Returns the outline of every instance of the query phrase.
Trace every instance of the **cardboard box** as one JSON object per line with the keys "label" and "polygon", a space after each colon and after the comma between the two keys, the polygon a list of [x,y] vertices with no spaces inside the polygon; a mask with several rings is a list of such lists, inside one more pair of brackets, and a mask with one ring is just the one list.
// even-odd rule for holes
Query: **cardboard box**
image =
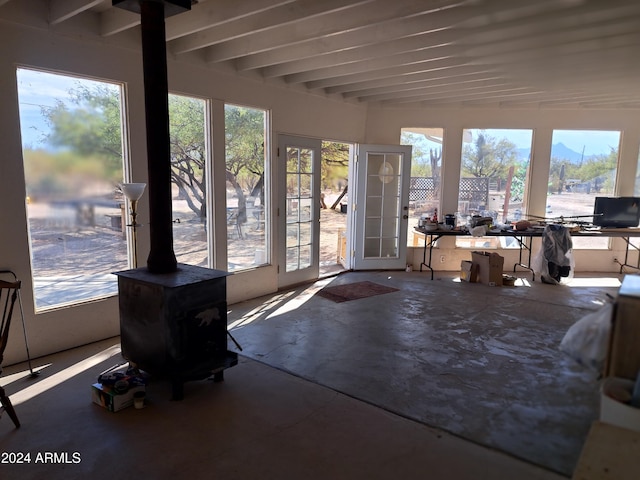
{"label": "cardboard box", "polygon": [[147,388],[143,385],[131,387],[124,393],[117,393],[113,387],[105,386],[99,383],[92,384],[92,398],[93,402],[112,412],[116,412],[133,405],[134,398],[134,394],[140,391],[144,392]]}
{"label": "cardboard box", "polygon": [[474,251],[472,254],[472,262],[478,267],[478,282],[489,285],[496,286],[502,286],[503,281],[502,276],[504,261],[503,257],[496,253],[482,252]]}
{"label": "cardboard box", "polygon": [[477,273],[478,269],[476,265],[471,261],[461,261],[461,269],[460,280],[468,282],[473,283],[477,282]]}

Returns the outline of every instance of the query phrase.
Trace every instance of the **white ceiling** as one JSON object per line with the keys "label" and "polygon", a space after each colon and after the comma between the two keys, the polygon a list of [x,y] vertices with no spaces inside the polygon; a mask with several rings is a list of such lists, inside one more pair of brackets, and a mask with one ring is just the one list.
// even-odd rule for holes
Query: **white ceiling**
{"label": "white ceiling", "polygon": [[[281,83],[353,102],[374,102],[392,106],[443,105],[555,108],[640,108],[640,0],[198,0],[189,11],[166,19],[167,48],[170,55],[179,56],[277,84]],[[128,29],[139,29],[139,15],[111,6],[112,0],[0,0],[0,19],[9,17],[18,3],[30,2],[42,9],[36,13],[51,26],[86,20],[99,36],[125,35]]]}

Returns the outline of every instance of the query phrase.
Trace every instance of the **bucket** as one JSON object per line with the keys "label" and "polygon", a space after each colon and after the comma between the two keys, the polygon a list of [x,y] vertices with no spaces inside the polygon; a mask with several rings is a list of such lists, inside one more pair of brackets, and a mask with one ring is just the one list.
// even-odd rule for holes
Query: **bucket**
{"label": "bucket", "polygon": [[630,398],[635,383],[631,380],[615,377],[609,377],[604,380],[601,391],[600,420],[605,423],[640,432],[640,408],[636,408],[629,405],[623,400]]}

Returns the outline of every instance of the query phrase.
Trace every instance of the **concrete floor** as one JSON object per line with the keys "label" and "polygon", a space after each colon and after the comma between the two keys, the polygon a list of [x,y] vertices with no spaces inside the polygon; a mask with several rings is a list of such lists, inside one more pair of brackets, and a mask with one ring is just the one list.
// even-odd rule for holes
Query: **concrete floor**
{"label": "concrete floor", "polygon": [[[446,431],[568,476],[572,473],[592,421],[598,418],[600,384],[596,374],[578,364],[559,350],[560,341],[572,324],[607,301],[606,293],[615,296],[622,276],[579,275],[566,285],[549,285],[531,281],[531,276],[521,273],[516,287],[493,287],[456,281],[456,275],[439,273],[432,282],[427,274],[416,272],[350,272],[306,287],[232,306],[229,318],[231,333],[243,348],[244,355],[408,418]],[[335,303],[314,294],[324,286],[352,283],[367,280],[400,289],[396,292],[343,303]]]}
{"label": "concrete floor", "polygon": [[[31,453],[30,464],[0,463],[1,478],[118,478],[333,479],[557,479],[570,474],[521,453],[491,443],[509,440],[525,451],[540,451],[540,444],[552,438],[552,452],[542,449],[543,457],[565,447],[558,465],[569,463],[584,440],[590,422],[597,413],[597,382],[591,374],[557,352],[557,343],[572,322],[597,305],[606,291],[616,293],[618,276],[611,277],[609,286],[573,287],[536,284],[506,288],[452,282],[451,276],[438,275],[433,282],[419,273],[352,272],[288,292],[230,306],[231,332],[243,348],[239,365],[227,370],[223,384],[204,381],[187,383],[183,402],[171,402],[169,384],[153,381],[148,388],[148,405],[142,411],[131,408],[112,414],[91,403],[90,386],[100,372],[121,361],[117,337],[34,361],[34,367],[46,366],[39,378],[29,378],[26,364],[7,366],[0,380],[12,398],[23,425],[18,431],[5,414],[0,422],[0,452]],[[324,284],[358,281],[362,279],[395,285],[399,292],[338,304],[312,294]],[[59,454],[49,463],[38,462],[47,451]],[[492,431],[489,440],[473,437],[488,431]]]}

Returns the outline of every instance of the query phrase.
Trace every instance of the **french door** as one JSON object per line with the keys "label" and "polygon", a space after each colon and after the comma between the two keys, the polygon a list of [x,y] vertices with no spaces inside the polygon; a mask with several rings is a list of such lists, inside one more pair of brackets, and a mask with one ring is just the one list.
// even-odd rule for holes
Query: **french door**
{"label": "french door", "polygon": [[402,269],[406,268],[409,186],[411,162],[411,146],[387,145],[356,145],[350,163],[350,186],[355,180],[355,189],[350,188],[349,207],[351,224],[347,226],[350,234],[351,267],[355,270],[380,269]]}
{"label": "french door", "polygon": [[317,279],[319,274],[320,200],[321,140],[294,136],[280,135],[278,139],[278,166],[280,186],[279,191],[284,193],[279,197],[278,210],[279,244],[278,249],[278,284],[279,288]]}

